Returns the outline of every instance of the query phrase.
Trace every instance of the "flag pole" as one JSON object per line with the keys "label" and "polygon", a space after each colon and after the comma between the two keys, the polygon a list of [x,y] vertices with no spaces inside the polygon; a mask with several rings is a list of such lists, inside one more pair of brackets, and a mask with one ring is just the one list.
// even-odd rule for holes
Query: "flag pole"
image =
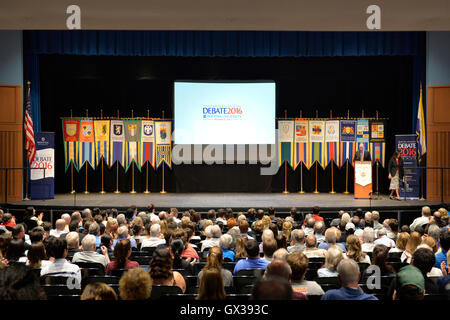
{"label": "flag pole", "polygon": [[[334,162],[333,160],[329,163],[331,163],[331,191],[328,193],[333,194],[337,193],[334,190],[334,176],[333,172]],[[332,110],[330,110],[330,119],[334,118],[332,116]]]}
{"label": "flag pole", "polygon": [[[148,189],[148,160],[146,163],[146,191],[145,189],[144,194],[148,194],[151,192]],[[149,119],[149,109],[147,109],[147,119]]]}
{"label": "flag pole", "polygon": [[[136,192],[134,188],[134,165],[133,160],[131,164],[132,168],[132,190],[130,192],[131,194],[135,194]],[[134,118],[133,109],[131,111],[131,117]]]}
{"label": "flag pole", "polygon": [[[74,194],[75,192],[73,185],[74,176],[73,175],[73,166],[74,164],[72,159],[71,164],[71,189],[70,194]],[[73,116],[72,109],[70,109],[70,118],[72,119]]]}
{"label": "flag pole", "polygon": [[[26,168],[25,173],[26,171],[25,189],[25,198],[22,200],[26,201],[30,200],[28,197],[28,186],[29,172],[29,168],[28,155],[26,158]],[[27,81],[28,88],[27,89],[27,99],[29,99],[30,95],[30,91],[31,83],[30,81]],[[28,149],[27,152],[28,154]]]}
{"label": "flag pole", "polygon": [[[164,188],[164,167],[165,165],[163,160],[162,162],[162,190],[160,192],[161,194],[165,194],[167,193]],[[164,110],[162,110],[162,119],[164,119]]]}
{"label": "flag pole", "polygon": [[[106,192],[104,190],[104,161],[104,157],[101,157],[101,189],[100,194],[106,194]],[[101,114],[100,119],[103,120],[103,111],[102,109],[100,110]]]}
{"label": "flag pole", "polygon": [[[320,193],[317,188],[318,178],[318,172],[317,174],[318,168],[318,163],[316,159],[315,163],[316,167],[315,165],[315,191],[314,189],[313,193],[316,194]],[[318,118],[318,111],[316,108],[316,118]]]}
{"label": "flag pole", "polygon": [[[303,190],[303,174],[302,176],[303,167],[302,169],[303,161],[301,161],[300,164],[300,182],[301,188],[299,192],[297,193],[302,194],[306,193]],[[300,118],[302,118],[302,110],[300,110]]]}
{"label": "flag pole", "polygon": [[[120,194],[119,187],[119,161],[116,161],[117,166],[116,167],[116,190],[113,192],[116,194]],[[117,117],[119,120],[119,110],[117,110]],[[123,130],[122,133],[124,133]]]}
{"label": "flag pole", "polygon": [[[349,194],[348,187],[348,165],[349,159],[346,159],[346,187],[344,192],[342,193],[346,194]],[[349,108],[347,111],[347,119],[349,119]]]}
{"label": "flag pole", "polygon": [[[285,194],[287,194],[290,192],[287,189],[287,162],[285,159],[284,166],[284,187],[285,187],[283,192],[281,193]],[[285,115],[285,119],[287,119],[287,110],[284,110]]]}
{"label": "flag pole", "polygon": [[[378,174],[379,176],[379,170],[378,165],[379,167],[379,161],[376,161],[376,193],[375,193],[378,199],[379,195],[379,188],[378,183],[379,185],[379,179]],[[379,118],[378,110],[376,110],[376,120],[380,119]],[[380,147],[380,154],[381,152],[381,145]],[[373,151],[374,153],[375,155],[375,151]],[[380,159],[381,161],[381,156]]]}
{"label": "flag pole", "polygon": [[[88,182],[88,163],[86,160],[85,165],[85,189],[84,194],[89,194],[88,187],[87,188]],[[88,109],[86,109],[86,118],[88,118]]]}

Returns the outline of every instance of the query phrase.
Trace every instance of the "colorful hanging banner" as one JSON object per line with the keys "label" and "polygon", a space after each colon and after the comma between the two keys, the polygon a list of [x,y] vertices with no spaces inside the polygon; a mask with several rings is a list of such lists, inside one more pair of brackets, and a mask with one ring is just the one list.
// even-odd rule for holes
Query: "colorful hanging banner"
{"label": "colorful hanging banner", "polygon": [[295,144],[294,157],[294,171],[300,163],[307,164],[307,156],[309,131],[308,128],[308,120],[300,120],[295,120],[295,135],[294,139],[295,141],[294,146]]}
{"label": "colorful hanging banner", "polygon": [[332,120],[326,121],[325,140],[326,144],[325,159],[325,167],[333,160],[337,165],[339,157],[339,144],[340,128],[340,124],[339,120]]}
{"label": "colorful hanging banner", "polygon": [[324,149],[325,135],[325,121],[309,121],[309,146],[308,151],[309,155],[308,168],[310,167],[317,161],[320,166],[324,167],[325,165]]}
{"label": "colorful hanging banner", "polygon": [[125,137],[123,120],[110,120],[110,149],[111,149],[109,165],[111,167],[118,161],[119,165],[123,167],[125,166],[125,153],[124,149],[125,145]]}
{"label": "colorful hanging banner", "polygon": [[79,149],[78,151],[79,145],[79,126],[80,124],[79,120],[72,120],[62,119],[63,131],[64,147],[65,169],[66,172],[72,162],[74,167],[78,172],[78,159]]}
{"label": "colorful hanging banner", "polygon": [[357,121],[357,134],[356,136],[357,148],[359,151],[359,145],[362,143],[364,147],[363,151],[365,152],[365,151],[369,150],[369,136],[370,138],[369,121],[367,120],[360,119],[358,120]]}
{"label": "colorful hanging banner", "polygon": [[81,168],[86,161],[95,170],[95,148],[94,125],[94,120],[80,120],[80,130],[79,141],[80,145],[79,148],[79,168]]}
{"label": "colorful hanging banner", "polygon": [[154,121],[143,120],[141,124],[142,132],[141,130],[140,156],[140,162],[143,166],[148,161],[153,168],[155,168],[155,162],[156,158],[155,149],[155,132]]}
{"label": "colorful hanging banner", "polygon": [[370,123],[370,137],[369,150],[373,164],[379,162],[383,168],[385,165],[385,125],[384,121],[372,120]]}
{"label": "colorful hanging banner", "polygon": [[109,152],[109,148],[110,126],[110,120],[94,120],[95,136],[96,160],[97,167],[103,158],[105,163],[109,166],[109,159],[110,161]]}
{"label": "colorful hanging banner", "polygon": [[294,154],[293,150],[294,132],[294,121],[290,120],[279,120],[278,123],[278,163],[280,167],[285,161],[292,167],[293,165],[293,158]]}
{"label": "colorful hanging banner", "polygon": [[338,167],[342,167],[348,159],[352,164],[353,160],[353,157],[355,153],[356,149],[356,120],[340,120],[340,137],[339,158]]}
{"label": "colorful hanging banner", "polygon": [[171,139],[171,121],[157,120],[159,121],[155,121],[155,132],[156,154],[156,169],[158,169],[162,162],[165,162],[169,168],[172,168],[171,154],[172,150]]}
{"label": "colorful hanging banner", "polygon": [[125,153],[126,157],[125,159],[126,163],[125,168],[125,173],[134,161],[139,170],[141,170],[141,165],[139,155],[139,151],[141,136],[141,120],[130,119],[128,120],[124,120],[125,136],[126,140],[125,149]]}

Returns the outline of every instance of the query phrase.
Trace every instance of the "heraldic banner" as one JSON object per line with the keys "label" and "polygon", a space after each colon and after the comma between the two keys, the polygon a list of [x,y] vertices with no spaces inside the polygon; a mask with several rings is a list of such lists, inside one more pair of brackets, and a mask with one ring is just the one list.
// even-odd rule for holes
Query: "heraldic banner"
{"label": "heraldic banner", "polygon": [[325,127],[325,121],[309,121],[309,152],[308,150],[309,155],[308,168],[310,167],[317,161],[319,165],[323,168],[325,164],[324,161],[325,157],[324,156],[324,145],[325,133],[324,135]]}
{"label": "heraldic banner", "polygon": [[373,164],[379,162],[383,168],[385,165],[385,125],[384,121],[378,121],[374,120],[370,122],[370,137],[369,150]]}
{"label": "heraldic banner", "polygon": [[340,125],[339,120],[331,120],[326,122],[325,139],[326,143],[325,160],[325,167],[333,160],[337,165],[339,157],[339,127]]}
{"label": "heraldic banner", "polygon": [[139,160],[139,148],[141,137],[141,120],[129,119],[131,120],[124,120],[124,122],[126,143],[125,147],[126,151],[125,153],[126,157],[125,173],[129,169],[130,165],[134,162],[140,172],[141,168],[141,164]]}
{"label": "heraldic banner", "polygon": [[155,162],[156,158],[155,149],[155,132],[154,121],[146,120],[142,120],[141,126],[142,130],[141,134],[140,153],[139,151],[140,157],[140,162],[143,166],[148,161],[153,168],[155,168]]}
{"label": "heraldic banner", "polygon": [[124,149],[125,145],[125,137],[123,120],[110,120],[110,147],[111,151],[109,164],[111,168],[116,162],[123,167],[125,166],[125,153]]}
{"label": "heraldic banner", "polygon": [[156,169],[158,169],[161,163],[165,162],[169,168],[172,168],[171,154],[172,150],[171,139],[171,121],[156,120],[155,123],[155,131],[156,153]]}
{"label": "heraldic banner", "polygon": [[278,120],[278,161],[279,167],[286,161],[292,168],[293,164],[293,139],[294,125],[294,121],[288,120]]}
{"label": "heraldic banner", "polygon": [[356,150],[356,120],[340,120],[340,150],[339,161],[338,166],[341,167],[345,164],[347,160],[352,164],[354,155]]}
{"label": "heraldic banner", "polygon": [[102,157],[109,167],[109,162],[110,158],[109,156],[109,152],[110,120],[94,120],[95,133],[95,137],[96,157],[96,163],[97,167],[101,161]]}
{"label": "heraldic banner", "polygon": [[359,150],[359,144],[363,144],[364,148],[363,149],[364,152],[369,150],[369,138],[370,134],[369,127],[369,122],[368,120],[359,119],[357,122],[356,139],[357,145],[356,150]]}
{"label": "heraldic banner", "polygon": [[74,167],[78,172],[78,163],[79,165],[78,159],[79,149],[78,151],[79,145],[79,132],[80,124],[79,120],[63,119],[62,122],[63,130],[64,148],[65,170],[66,172],[72,162]]}
{"label": "heraldic banner", "polygon": [[294,136],[295,143],[294,148],[295,146],[294,155],[294,171],[300,163],[303,163],[306,167],[307,163],[307,156],[309,132],[308,125],[308,120],[297,119],[294,124],[295,128],[295,138]]}
{"label": "heraldic banner", "polygon": [[95,157],[95,153],[94,142],[95,144],[94,135],[94,124],[93,120],[80,120],[80,133],[79,140],[80,144],[79,151],[79,168],[81,168],[86,161],[95,170],[95,163],[94,159]]}

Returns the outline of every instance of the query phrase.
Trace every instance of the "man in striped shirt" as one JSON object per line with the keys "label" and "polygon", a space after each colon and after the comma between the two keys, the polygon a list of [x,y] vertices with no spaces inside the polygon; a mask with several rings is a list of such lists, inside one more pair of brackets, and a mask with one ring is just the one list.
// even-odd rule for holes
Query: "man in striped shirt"
{"label": "man in striped shirt", "polygon": [[66,258],[68,252],[66,239],[59,238],[55,238],[51,239],[48,247],[47,254],[54,259],[53,263],[41,269],[41,276],[52,276],[76,278],[77,283],[81,283],[81,273],[80,269],[77,265],[69,263],[65,258]]}

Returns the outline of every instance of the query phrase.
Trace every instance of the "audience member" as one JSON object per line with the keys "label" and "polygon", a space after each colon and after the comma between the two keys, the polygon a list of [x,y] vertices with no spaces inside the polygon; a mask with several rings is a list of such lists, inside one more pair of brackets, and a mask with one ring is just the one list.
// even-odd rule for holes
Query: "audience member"
{"label": "audience member", "polygon": [[119,284],[119,288],[120,296],[122,300],[146,300],[150,298],[152,289],[152,280],[149,275],[144,269],[140,268],[134,268],[124,273],[121,278]]}

